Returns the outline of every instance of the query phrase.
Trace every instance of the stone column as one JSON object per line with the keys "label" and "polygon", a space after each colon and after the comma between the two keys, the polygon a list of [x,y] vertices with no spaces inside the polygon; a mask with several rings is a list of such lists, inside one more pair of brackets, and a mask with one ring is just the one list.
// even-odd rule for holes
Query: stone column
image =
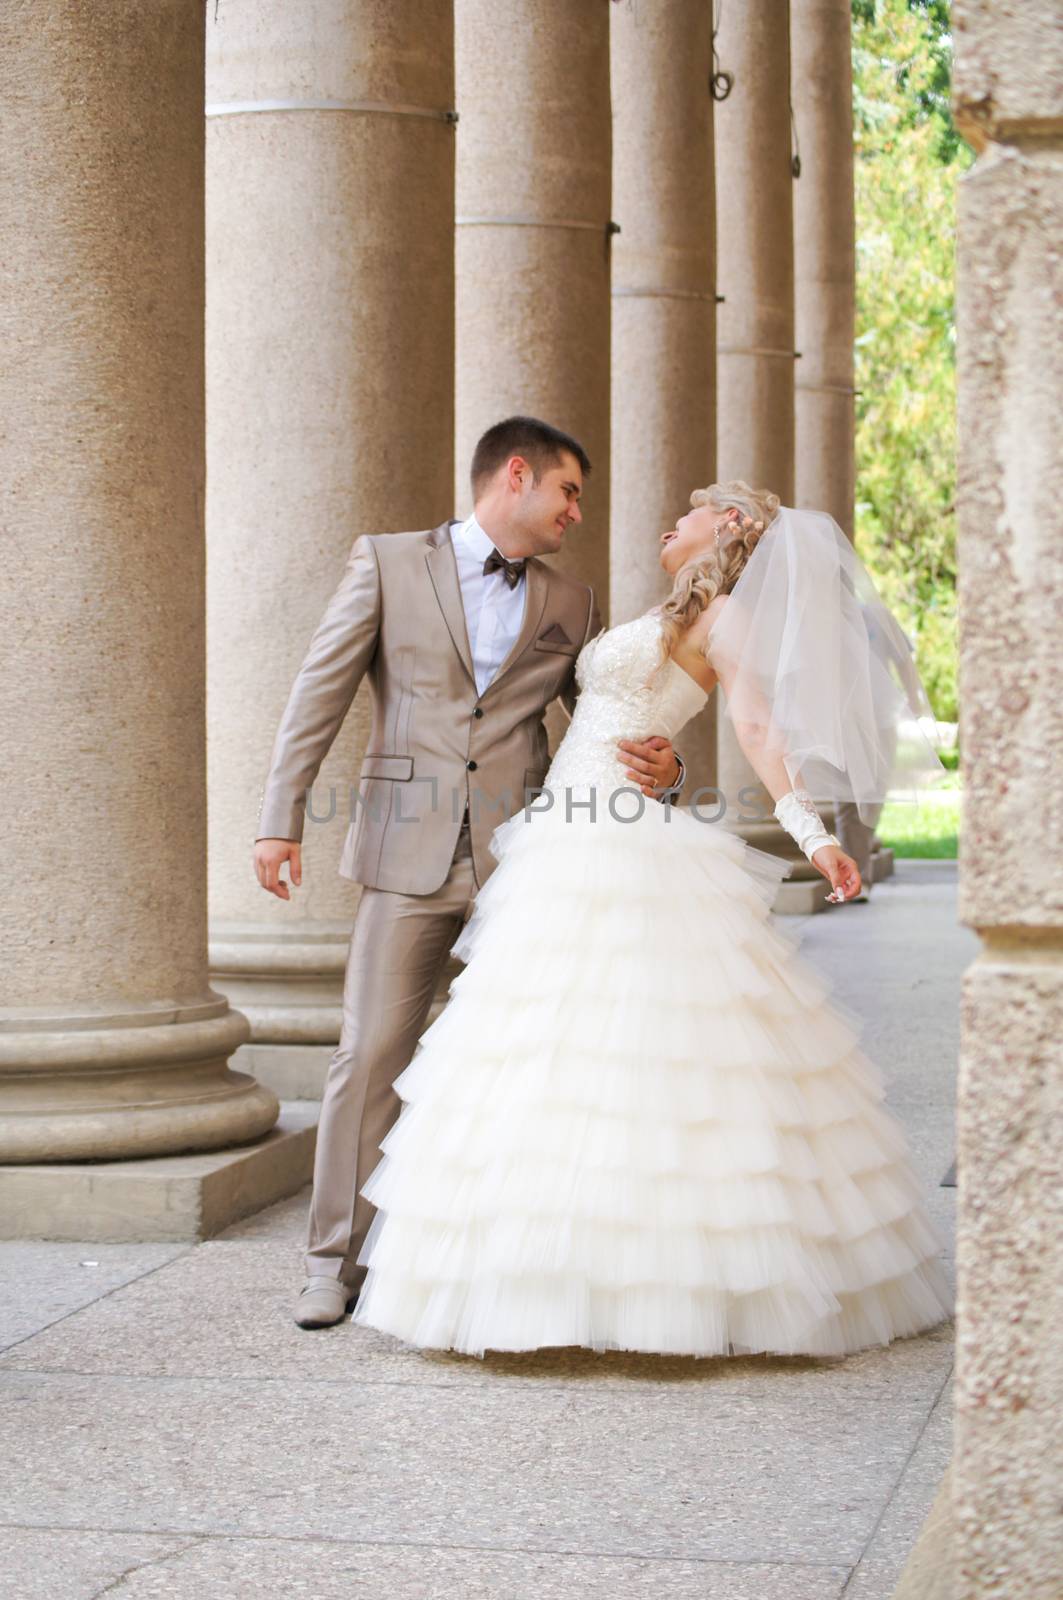
{"label": "stone column", "polygon": [[[612,445],[610,589],[613,620],[633,618],[665,597],[671,584],[659,565],[659,537],[689,505],[690,492],[713,481],[715,448],[715,283],[711,15],[700,0],[622,0],[611,7],[611,68],[613,105],[613,210],[621,231],[614,239],[612,269]],[[686,797],[715,778],[715,699],[684,731],[680,743],[687,770]]]}
{"label": "stone column", "polygon": [[796,343],[801,353],[795,387],[795,505],[828,511],[852,540],[854,532],[855,457],[854,446],[855,237],[852,113],[851,0],[791,0],[791,85],[801,174],[793,186]]}
{"label": "stone column", "polygon": [[[720,67],[734,76],[733,90],[717,107],[715,117],[718,287],[723,298],[717,317],[717,476],[721,481],[736,478],[776,492],[785,504],[794,504],[795,348],[792,140],[789,109],[790,79],[789,0],[745,0],[743,6],[724,5],[717,42]],[[772,799],[744,757],[720,705],[717,781],[739,831],[758,847],[791,857],[795,864],[790,878],[780,886],[776,911],[809,913],[823,909],[827,885],[771,816]],[[772,818],[767,822],[741,822],[757,815]]]}
{"label": "stone column", "polygon": [[[851,540],[854,536],[855,466],[854,364],[855,317],[855,205],[853,168],[851,0],[791,0],[791,86],[799,175],[793,186],[796,345],[800,353],[795,385],[795,505],[829,511]],[[869,876],[877,882],[893,871],[893,855],[872,838]],[[819,807],[828,827],[839,833],[846,848],[851,844],[831,805]]]}
{"label": "stone column", "polygon": [[207,305],[211,926],[214,979],[252,1020],[251,1064],[288,1097],[317,1097],[339,1031],[343,968],[359,891],[336,871],[368,727],[368,690],[361,688],[317,780],[303,846],[304,881],[287,903],[266,895],[255,880],[250,856],[275,728],[307,644],[358,535],[435,526],[453,512],[453,204],[454,144],[452,18],[450,0],[339,0],[294,7],[281,0],[228,0],[207,10]]}
{"label": "stone column", "polygon": [[460,515],[471,508],[467,469],[476,440],[487,426],[513,412],[536,414],[580,438],[593,464],[584,492],[585,522],[570,531],[556,564],[594,586],[605,619],[608,606],[610,339],[610,173],[609,6],[600,2],[572,7],[568,0],[458,0],[455,8],[457,100],[460,117],[457,145],[457,267],[456,504]]}
{"label": "stone column", "polygon": [[[0,476],[6,509],[0,635],[5,647],[3,713],[5,859],[3,1005],[0,1014],[0,1161],[18,1165],[213,1150],[254,1139],[273,1127],[279,1109],[275,1095],[226,1065],[248,1026],[207,981],[204,691],[203,26],[201,13],[181,0],[118,0],[102,9],[62,0],[30,0],[0,17],[0,95],[6,111],[0,225],[3,236]],[[86,1214],[79,1237],[93,1237],[97,1219]]]}
{"label": "stone column", "polygon": [[956,1600],[1063,1594],[1059,1505],[1063,1460],[1063,1344],[1059,1333],[1063,1254],[1063,1147],[1059,1136],[1063,1027],[1063,811],[1060,770],[1063,741],[1063,471],[1059,450],[1063,372],[1063,295],[1059,235],[1063,204],[1063,33],[1053,0],[956,0],[954,97],[958,124],[980,155],[961,183],[958,253],[960,631],[964,806],[959,915],[983,939],[982,953],[966,974],[962,1004],[958,1166],[958,1323],[954,1482]]}
{"label": "stone column", "polygon": [[743,6],[724,6],[717,43],[721,67],[735,76],[731,94],[716,107],[716,153],[718,286],[723,299],[717,318],[718,400],[717,469],[721,478],[741,477],[758,487],[770,487],[791,505],[794,493],[794,280],[792,151],[789,109],[789,0],[747,0]]}

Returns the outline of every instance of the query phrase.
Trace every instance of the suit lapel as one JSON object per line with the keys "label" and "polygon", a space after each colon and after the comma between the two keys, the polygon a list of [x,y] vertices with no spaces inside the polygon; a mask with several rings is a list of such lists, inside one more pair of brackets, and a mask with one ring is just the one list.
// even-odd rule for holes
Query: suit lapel
{"label": "suit lapel", "polygon": [[434,530],[432,546],[426,556],[426,563],[436,596],[455,647],[471,679],[475,682],[475,678],[455,555],[449,529],[449,522]]}
{"label": "suit lapel", "polygon": [[545,607],[550,585],[549,570],[535,558],[529,558],[525,568],[525,582],[526,588],[524,614],[520,630],[514,643],[485,692],[489,693],[530,645],[536,636]]}

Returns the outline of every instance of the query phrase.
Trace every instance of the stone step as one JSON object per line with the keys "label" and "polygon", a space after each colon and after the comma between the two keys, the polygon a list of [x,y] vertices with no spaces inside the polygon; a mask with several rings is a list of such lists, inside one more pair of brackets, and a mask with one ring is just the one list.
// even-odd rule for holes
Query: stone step
{"label": "stone step", "polygon": [[315,1100],[283,1101],[278,1122],[264,1135],[250,1143],[205,1153],[126,1160],[0,1166],[0,1238],[96,1242],[192,1242],[212,1237],[228,1225],[298,1191],[311,1179],[320,1106]]}

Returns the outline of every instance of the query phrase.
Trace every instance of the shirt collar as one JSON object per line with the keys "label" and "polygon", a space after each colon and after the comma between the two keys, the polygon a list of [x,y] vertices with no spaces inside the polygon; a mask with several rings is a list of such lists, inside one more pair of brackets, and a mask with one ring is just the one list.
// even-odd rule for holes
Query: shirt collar
{"label": "shirt collar", "polygon": [[485,560],[495,548],[493,542],[480,525],[474,513],[466,519],[457,531],[458,537],[472,555],[481,562]]}

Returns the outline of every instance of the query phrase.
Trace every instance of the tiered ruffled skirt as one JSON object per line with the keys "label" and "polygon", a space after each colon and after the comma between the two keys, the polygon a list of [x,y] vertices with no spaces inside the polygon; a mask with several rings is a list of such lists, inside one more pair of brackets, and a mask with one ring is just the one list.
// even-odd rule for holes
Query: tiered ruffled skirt
{"label": "tiered ruffled skirt", "polygon": [[924,1210],[904,1131],[885,1106],[883,1077],[857,1046],[859,1025],[769,914],[774,893],[790,867],[721,827],[650,801],[637,821],[618,821],[600,798],[596,816],[558,804],[527,821],[522,811],[497,828],[491,844],[498,861],[454,950],[467,963],[396,1087],[404,1106],[363,1192],[378,1209],[360,1258],[369,1272],[353,1318],[416,1346],[481,1353],[559,1345],[704,1355],[762,1352],[835,1356],[935,1326],[953,1311],[938,1236]]}

